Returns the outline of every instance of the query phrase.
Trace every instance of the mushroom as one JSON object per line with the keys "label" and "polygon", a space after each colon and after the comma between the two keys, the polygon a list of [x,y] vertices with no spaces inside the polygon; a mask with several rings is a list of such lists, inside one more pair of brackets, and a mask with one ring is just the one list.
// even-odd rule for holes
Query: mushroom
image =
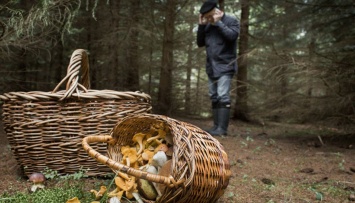
{"label": "mushroom", "polygon": [[119,176],[115,178],[115,183],[117,187],[125,192],[125,196],[129,199],[132,199],[133,197],[133,192],[136,192],[136,188],[137,184],[135,182],[135,178],[134,176],[129,179],[131,180],[128,180],[124,179]]}
{"label": "mushroom", "polygon": [[148,164],[158,167],[162,167],[165,163],[167,161],[167,157],[165,153],[166,152],[160,151],[158,151],[149,162]]}
{"label": "mushroom", "polygon": [[162,129],[157,129],[158,133],[159,134],[153,137],[148,138],[147,141],[149,143],[153,141],[153,140],[164,139],[166,136],[166,132]]}
{"label": "mushroom", "polygon": [[158,171],[156,167],[151,165],[148,165],[145,170],[146,170],[146,172],[153,174],[158,174]]}
{"label": "mushroom", "polygon": [[121,190],[117,187],[115,187],[117,188],[112,191],[108,193],[108,197],[111,198],[115,197],[116,198],[120,201],[124,192],[125,191]]}
{"label": "mushroom", "polygon": [[33,192],[35,192],[38,188],[43,189],[45,187],[44,184],[45,180],[45,176],[41,173],[34,173],[29,176],[29,181],[30,181],[34,184],[31,187],[30,191]]}
{"label": "mushroom", "polygon": [[132,194],[134,198],[135,198],[138,203],[144,203],[139,194],[140,193],[134,192]]}
{"label": "mushroom", "polygon": [[166,152],[165,152],[168,157],[172,157],[173,155],[173,146],[171,146],[171,148],[170,146]]}
{"label": "mushroom", "polygon": [[109,203],[121,203],[120,198],[117,197],[113,197],[109,199]]}
{"label": "mushroom", "polygon": [[74,198],[67,200],[67,202],[65,203],[80,203],[79,199],[77,198],[79,197],[74,197]]}
{"label": "mushroom", "polygon": [[123,164],[127,165],[129,167],[132,165],[130,164],[134,164],[136,163],[138,159],[137,152],[134,148],[128,147],[122,147],[121,150],[123,156],[122,158]]}
{"label": "mushroom", "polygon": [[169,149],[167,145],[165,144],[160,144],[154,151],[155,153],[159,151],[162,151],[166,153],[168,150]]}
{"label": "mushroom", "polygon": [[150,181],[143,179],[138,179],[137,184],[137,188],[139,192],[145,199],[150,200],[155,200],[157,198],[158,194],[155,186],[153,185],[155,184],[150,182]]}
{"label": "mushroom", "polygon": [[[166,177],[169,177],[171,173],[172,160],[171,159],[167,161],[166,161],[164,165],[159,169],[158,175]],[[161,193],[165,190],[166,186],[165,184],[158,184],[157,190]]]}
{"label": "mushroom", "polygon": [[143,140],[145,136],[146,135],[142,133],[138,133],[134,135],[132,139],[132,141],[137,142],[139,145],[139,149],[137,153],[139,156],[140,152],[141,154],[143,150]]}
{"label": "mushroom", "polygon": [[101,186],[99,191],[93,190],[93,189],[89,191],[95,195],[95,199],[97,200],[101,199],[103,195],[107,190],[106,186]]}
{"label": "mushroom", "polygon": [[150,149],[145,149],[143,153],[142,154],[142,159],[145,161],[149,161],[154,155],[154,151],[148,150]]}

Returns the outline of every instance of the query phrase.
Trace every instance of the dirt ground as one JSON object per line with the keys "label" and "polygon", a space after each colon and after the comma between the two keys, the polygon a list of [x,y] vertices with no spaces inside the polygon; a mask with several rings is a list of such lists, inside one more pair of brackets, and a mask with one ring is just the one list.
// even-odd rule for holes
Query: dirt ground
{"label": "dirt ground", "polygon": [[[336,128],[307,125],[296,125],[271,123],[264,126],[248,124],[237,121],[231,121],[228,137],[216,137],[225,148],[231,165],[232,175],[228,186],[223,196],[218,202],[223,203],[232,203],[236,202],[247,203],[279,203],[294,202],[298,203],[307,202],[329,202],[333,203],[348,202],[355,202],[355,132],[346,132]],[[29,184],[21,174],[20,169],[12,155],[5,135],[0,124],[0,154],[0,188],[1,194],[28,190]],[[191,123],[204,129],[210,124],[212,120],[182,119],[181,120]]]}

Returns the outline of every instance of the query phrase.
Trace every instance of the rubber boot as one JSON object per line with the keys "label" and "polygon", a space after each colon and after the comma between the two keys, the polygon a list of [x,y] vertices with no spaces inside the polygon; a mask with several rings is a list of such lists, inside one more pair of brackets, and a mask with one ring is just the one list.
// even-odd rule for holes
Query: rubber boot
{"label": "rubber boot", "polygon": [[217,103],[214,103],[213,101],[212,106],[213,122],[213,127],[207,130],[205,130],[209,133],[217,129],[218,125],[218,108]]}
{"label": "rubber boot", "polygon": [[211,134],[210,132],[211,132],[215,131],[218,127],[218,116],[219,116],[218,112],[218,108],[214,108],[213,110],[212,108],[213,118],[213,126],[212,128],[207,130],[207,132]]}
{"label": "rubber boot", "polygon": [[218,126],[214,131],[210,131],[209,133],[214,136],[228,135],[227,134],[228,126],[229,126],[230,108],[226,107],[221,107],[219,108],[218,109]]}

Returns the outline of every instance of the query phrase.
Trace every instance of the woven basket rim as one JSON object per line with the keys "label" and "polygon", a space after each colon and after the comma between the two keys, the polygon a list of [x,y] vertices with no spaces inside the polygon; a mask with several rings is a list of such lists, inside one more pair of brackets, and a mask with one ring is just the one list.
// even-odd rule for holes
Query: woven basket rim
{"label": "woven basket rim", "polygon": [[[162,115],[148,114],[130,115],[122,120],[113,128],[110,135],[102,136],[92,136],[84,138],[82,144],[85,151],[93,158],[97,161],[106,165],[114,171],[120,171],[136,177],[145,179],[156,183],[165,184],[169,189],[175,190],[173,197],[179,196],[183,199],[176,201],[181,202],[191,197],[185,197],[186,194],[194,195],[192,187],[201,184],[200,189],[207,187],[211,187],[210,194],[204,194],[213,202],[218,199],[228,185],[231,172],[228,157],[222,145],[213,137],[206,132],[191,124],[179,121]],[[169,177],[152,174],[134,169],[119,163],[120,152],[119,148],[128,144],[121,139],[126,139],[128,142],[135,133],[139,133],[142,128],[130,131],[124,128],[131,126],[129,122],[138,123],[144,127],[149,124],[149,120],[163,122],[167,124],[170,129],[175,131],[171,133],[181,133],[181,135],[174,135],[174,151],[172,161],[172,170]],[[108,144],[108,156],[105,156],[88,147],[90,143],[99,142],[114,143],[112,146]],[[204,150],[210,153],[211,157],[205,157],[205,160],[211,158],[212,163],[208,164],[209,168],[204,168],[208,166],[200,159],[205,156]],[[204,165],[203,170],[212,170],[205,175],[201,174],[201,164]],[[164,201],[171,198],[172,193],[168,192],[164,196]],[[199,183],[200,178],[207,178],[205,183]],[[116,130],[125,134],[115,135]],[[174,126],[174,121],[183,126]],[[181,160],[187,162],[182,165]],[[125,133],[130,134],[127,138]],[[208,145],[212,143],[217,145]],[[143,120],[146,121],[143,125]]]}

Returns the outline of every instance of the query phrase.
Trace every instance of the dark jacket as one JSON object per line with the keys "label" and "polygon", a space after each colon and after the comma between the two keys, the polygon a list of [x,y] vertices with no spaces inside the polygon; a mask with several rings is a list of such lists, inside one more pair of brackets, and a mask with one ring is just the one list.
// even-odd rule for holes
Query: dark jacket
{"label": "dark jacket", "polygon": [[239,35],[240,29],[239,21],[235,18],[228,15],[224,15],[221,20],[214,25],[209,24],[205,25],[199,25],[197,35],[197,45],[200,47],[206,46],[206,71],[207,75],[211,78],[217,78],[225,74],[229,74],[234,75],[237,71],[237,60],[236,62],[237,54],[237,40]]}

